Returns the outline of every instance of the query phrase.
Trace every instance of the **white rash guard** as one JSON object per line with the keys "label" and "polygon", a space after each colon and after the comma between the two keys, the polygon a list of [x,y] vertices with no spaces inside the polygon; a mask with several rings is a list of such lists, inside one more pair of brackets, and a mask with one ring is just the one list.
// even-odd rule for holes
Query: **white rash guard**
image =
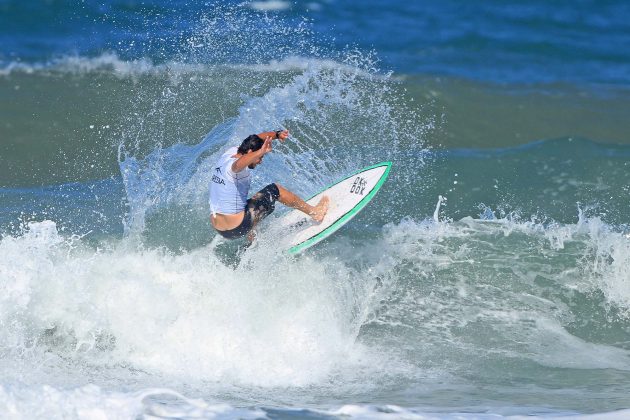
{"label": "white rash guard", "polygon": [[219,159],[214,167],[209,189],[210,191],[210,205],[213,216],[217,213],[226,214],[237,214],[244,210],[246,204],[251,182],[250,179],[250,169],[247,167],[237,174],[232,171],[232,164],[238,159],[232,156],[237,153],[237,147],[232,147],[225,152]]}

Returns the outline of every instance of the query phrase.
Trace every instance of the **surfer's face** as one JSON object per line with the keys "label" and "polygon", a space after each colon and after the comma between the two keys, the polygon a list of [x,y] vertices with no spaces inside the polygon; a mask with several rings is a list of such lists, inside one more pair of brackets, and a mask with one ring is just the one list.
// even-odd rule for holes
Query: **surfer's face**
{"label": "surfer's face", "polygon": [[[261,163],[262,163],[264,156],[262,157],[260,157],[257,161],[253,162],[249,165],[248,166],[249,169],[253,169]],[[251,153],[251,151],[247,152],[250,153]]]}

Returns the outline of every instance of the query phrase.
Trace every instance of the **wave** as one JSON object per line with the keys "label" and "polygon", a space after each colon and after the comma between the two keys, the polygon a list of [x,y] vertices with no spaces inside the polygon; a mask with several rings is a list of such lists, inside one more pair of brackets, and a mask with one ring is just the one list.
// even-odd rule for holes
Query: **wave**
{"label": "wave", "polygon": [[[240,406],[302,407],[315,400],[314,416],[416,416],[418,401],[445,401],[444,406],[494,407],[518,394],[519,405],[586,411],[595,400],[612,409],[628,395],[630,294],[625,269],[630,262],[630,239],[623,212],[607,201],[611,191],[623,191],[626,150],[566,139],[536,143],[527,147],[479,152],[427,150],[428,137],[440,118],[412,108],[397,81],[377,70],[373,55],[347,51],[332,55],[322,54],[299,27],[288,40],[280,37],[283,26],[261,34],[257,26],[234,39],[246,27],[241,15],[230,27],[223,19],[205,20],[206,29],[185,39],[184,58],[167,61],[126,60],[111,52],[97,57],[64,57],[41,64],[12,63],[3,69],[2,77],[35,74],[109,75],[132,79],[143,75],[160,76],[153,86],[142,84],[122,107],[126,114],[115,137],[125,205],[109,202],[97,222],[125,220],[125,233],[90,239],[65,226],[77,221],[76,200],[67,189],[0,190],[17,209],[32,197],[48,194],[50,207],[63,211],[38,214],[0,238],[0,371],[3,378],[0,400],[28,408],[43,394],[69,408],[115,410],[109,403],[119,401],[131,416],[150,405],[152,413],[177,413],[179,408],[209,416],[220,412],[229,417]],[[355,169],[385,159],[393,161],[396,169],[377,199],[357,220],[307,254],[294,259],[276,249],[273,239],[264,238],[245,251],[214,237],[208,222],[207,183],[217,153],[255,131],[288,127],[292,135],[255,174],[254,187],[277,180],[304,196]],[[167,390],[152,391],[162,385],[228,402],[228,407],[185,402],[172,410],[161,398],[183,399]],[[107,194],[119,202],[121,183],[113,182],[94,189],[82,184],[76,191],[91,200]],[[338,408],[338,401],[389,401],[400,406],[352,405]],[[137,394],[115,394],[85,385],[87,381],[107,389],[144,389]],[[589,168],[605,167],[606,180],[586,174],[584,159],[589,158]],[[261,415],[261,408],[238,410],[235,416]],[[603,202],[613,221],[592,208]],[[19,388],[18,383],[48,384],[49,388]],[[195,135],[179,127],[203,127]],[[442,196],[435,210],[429,199]],[[560,217],[546,215],[559,207]],[[214,77],[227,68],[228,77]],[[534,211],[521,204],[528,199]]]}
{"label": "wave", "polygon": [[179,393],[169,389],[145,389],[135,392],[109,392],[93,385],[89,385],[73,389],[57,389],[51,386],[33,387],[14,386],[8,387],[0,385],[0,412],[11,413],[13,419],[39,419],[62,418],[69,419],[100,418],[127,419],[143,416],[158,416],[162,418],[179,418],[183,417],[210,418],[257,419],[266,417],[265,412],[259,409],[242,409],[225,404],[209,404],[202,400],[186,398]]}
{"label": "wave", "polygon": [[[3,275],[2,322],[12,321],[13,327],[2,331],[0,338],[0,351],[7,356],[38,360],[49,352],[71,361],[79,372],[93,364],[104,367],[124,364],[148,372],[220,382],[266,386],[290,384],[297,386],[321,381],[337,366],[346,364],[349,353],[362,352],[354,343],[369,301],[370,284],[343,264],[322,266],[316,260],[306,259],[296,265],[281,255],[258,254],[237,270],[223,264],[210,246],[177,256],[157,250],[136,250],[131,244],[101,245],[96,251],[81,244],[79,238],[61,236],[53,222],[31,223],[23,236],[3,238],[0,244],[3,256],[0,265]],[[266,277],[275,281],[263,281],[259,274],[263,265]],[[30,348],[30,357],[21,353],[23,348]]]}
{"label": "wave", "polygon": [[514,407],[506,407],[499,411],[460,412],[438,411],[434,409],[401,407],[393,404],[379,405],[357,404],[347,404],[337,408],[323,409],[315,409],[308,407],[275,407],[241,408],[227,404],[208,403],[202,399],[190,399],[171,389],[145,389],[135,392],[109,392],[93,385],[67,390],[47,386],[40,388],[0,387],[0,408],[11,407],[10,411],[15,419],[76,418],[94,417],[113,418],[135,418],[141,416],[154,416],[166,419],[188,417],[203,419],[260,419],[273,418],[279,415],[290,417],[305,417],[317,419],[343,418],[373,420],[416,419],[420,420],[433,419],[462,419],[467,420],[520,419],[524,416],[530,419],[544,418],[549,419],[612,420],[623,419],[630,415],[630,410],[622,410],[592,414],[582,414],[571,411],[552,410],[532,407],[529,411]]}
{"label": "wave", "polygon": [[[107,52],[96,57],[74,56],[63,56],[44,63],[35,63],[13,62],[4,65],[0,70],[0,76],[9,76],[13,74],[51,74],[55,73],[86,74],[101,72],[111,73],[120,77],[128,77],[132,75],[153,74],[166,72],[170,65],[155,65],[150,59],[128,60],[130,61],[120,59],[117,53],[111,52]],[[181,71],[187,71],[187,66],[178,66]],[[189,71],[195,71],[191,66]]]}
{"label": "wave", "polygon": [[246,4],[254,10],[263,11],[282,11],[291,9],[291,3],[287,1],[273,0],[269,0],[265,1],[253,1]]}
{"label": "wave", "polygon": [[[0,409],[3,405],[11,408],[14,418],[19,419],[23,418],[42,419],[54,417],[79,418],[98,416],[109,418],[134,418],[140,416],[158,416],[163,419],[190,417],[205,419],[255,419],[272,418],[278,415],[301,417],[306,416],[313,419],[343,418],[373,420],[414,419],[422,420],[431,419],[462,419],[467,420],[520,419],[524,416],[530,419],[544,418],[549,419],[611,420],[624,419],[630,414],[630,410],[621,410],[610,412],[591,414],[581,414],[570,411],[551,410],[543,408],[531,408],[536,415],[518,408],[507,407],[500,411],[515,414],[503,414],[491,412],[454,412],[431,410],[420,408],[406,408],[391,404],[383,405],[349,404],[327,410],[297,407],[280,407],[240,408],[226,404],[212,404],[199,399],[189,399],[174,391],[167,389],[149,389],[127,394],[120,392],[106,392],[95,386],[88,386],[71,390],[60,390],[45,386],[42,390],[0,389]],[[68,417],[69,412],[75,413],[73,417]],[[42,396],[47,397],[42,404]]]}
{"label": "wave", "polygon": [[[477,380],[504,390],[501,379],[506,374],[561,370],[568,386],[578,378],[595,386],[601,373],[584,380],[582,372],[629,372],[626,323],[630,316],[630,297],[625,269],[630,261],[630,238],[596,219],[581,215],[578,224],[550,225],[509,219],[444,221],[406,219],[385,226],[366,242],[352,236],[336,235],[310,255],[294,259],[265,244],[250,248],[238,260],[227,261],[221,240],[191,251],[172,253],[162,249],[149,250],[130,241],[107,241],[94,248],[76,237],[62,235],[53,222],[31,223],[21,236],[4,236],[0,241],[0,271],[3,277],[0,320],[6,327],[0,335],[5,382],[31,376],[52,386],[82,386],[87,371],[94,384],[117,387],[121,381],[131,381],[143,389],[158,386],[166,380],[172,387],[218,392],[238,400],[239,390],[245,388],[249,397],[272,401],[279,395],[298,404],[304,394],[316,392],[334,399],[336,395],[368,395],[380,389],[439,389],[445,381],[460,397],[465,390],[464,378],[472,374]],[[528,404],[554,397],[514,386]],[[574,401],[570,406],[580,411],[582,406]]]}
{"label": "wave", "polygon": [[303,71],[312,66],[333,69],[339,68],[356,71],[361,71],[363,75],[367,77],[369,73],[331,59],[309,57],[305,56],[290,56],[279,59],[273,59],[266,63],[237,64],[230,64],[216,65],[189,63],[178,61],[169,61],[165,63],[158,63],[149,58],[131,59],[123,59],[117,52],[105,52],[95,57],[68,55],[56,58],[46,62],[36,63],[26,63],[21,61],[6,63],[0,68],[0,77],[22,74],[31,75],[49,75],[64,74],[77,75],[110,74],[120,78],[130,78],[140,76],[178,76],[194,74],[210,74],[223,69],[245,70],[259,72],[280,72]]}

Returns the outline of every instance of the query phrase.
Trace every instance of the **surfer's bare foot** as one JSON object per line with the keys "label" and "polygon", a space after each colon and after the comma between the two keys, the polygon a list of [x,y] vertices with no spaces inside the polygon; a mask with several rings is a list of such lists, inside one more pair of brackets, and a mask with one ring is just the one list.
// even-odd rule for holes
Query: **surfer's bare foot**
{"label": "surfer's bare foot", "polygon": [[324,218],[328,210],[329,206],[329,196],[324,196],[313,209],[310,213],[310,216],[317,222],[321,222]]}

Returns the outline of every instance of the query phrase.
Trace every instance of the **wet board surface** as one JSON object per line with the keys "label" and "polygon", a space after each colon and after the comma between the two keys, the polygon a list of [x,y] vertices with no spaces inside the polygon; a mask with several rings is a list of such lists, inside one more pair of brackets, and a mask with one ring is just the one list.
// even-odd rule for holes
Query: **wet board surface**
{"label": "wet board surface", "polygon": [[279,219],[278,226],[284,238],[282,245],[287,248],[289,253],[296,254],[314,245],[332,234],[348,222],[369,203],[381,187],[387,178],[391,168],[391,162],[384,162],[360,170],[338,181],[307,200],[310,205],[315,205],[323,196],[327,196],[331,199],[329,209],[322,223],[317,223],[303,213],[297,210],[293,210]]}

